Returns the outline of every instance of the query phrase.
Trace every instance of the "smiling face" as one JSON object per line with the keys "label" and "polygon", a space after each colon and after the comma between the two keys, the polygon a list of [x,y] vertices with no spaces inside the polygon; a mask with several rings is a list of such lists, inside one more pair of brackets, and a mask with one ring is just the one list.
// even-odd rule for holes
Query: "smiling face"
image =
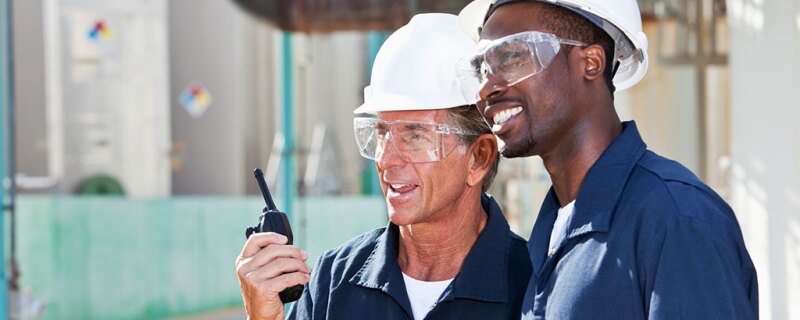
{"label": "smiling face", "polygon": [[[505,145],[500,152],[508,158],[548,154],[569,132],[569,128],[579,124],[580,118],[575,109],[575,93],[571,89],[577,87],[582,76],[582,70],[570,67],[573,50],[568,46],[563,46],[549,66],[541,72],[510,86],[504,85],[490,74],[480,91],[481,101],[477,104],[482,110],[493,131]],[[482,29],[481,38],[491,40],[526,31],[535,31],[554,33],[541,22],[541,15],[548,5],[535,2],[519,2],[499,7],[489,18]]]}
{"label": "smiling face", "polygon": [[[397,225],[405,225],[434,222],[453,214],[458,206],[468,195],[468,187],[467,181],[470,169],[470,163],[466,147],[461,146],[457,147],[443,160],[434,162],[416,163],[409,163],[403,160],[394,148],[387,142],[387,147],[376,159],[376,164],[380,180],[380,184],[386,199],[390,221]],[[389,122],[398,120],[442,123],[446,123],[446,110],[426,110],[424,111],[401,111],[379,112],[377,118]],[[455,135],[445,135],[445,139],[456,141],[460,138]]]}

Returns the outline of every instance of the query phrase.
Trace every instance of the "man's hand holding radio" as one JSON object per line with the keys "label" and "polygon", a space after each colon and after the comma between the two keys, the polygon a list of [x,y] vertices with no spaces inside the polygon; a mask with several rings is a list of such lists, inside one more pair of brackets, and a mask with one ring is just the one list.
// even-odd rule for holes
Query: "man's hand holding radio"
{"label": "man's hand holding radio", "polygon": [[284,306],[278,294],[285,289],[297,285],[305,285],[309,280],[311,269],[305,262],[308,257],[306,252],[295,246],[286,244],[288,240],[285,236],[273,232],[253,233],[248,239],[242,251],[236,260],[236,268],[244,302],[249,319],[284,319]]}

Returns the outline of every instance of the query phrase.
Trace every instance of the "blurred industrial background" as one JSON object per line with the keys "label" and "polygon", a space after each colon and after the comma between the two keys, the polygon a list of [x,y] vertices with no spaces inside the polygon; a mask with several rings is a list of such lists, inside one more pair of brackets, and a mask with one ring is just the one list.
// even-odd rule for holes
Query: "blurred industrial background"
{"label": "blurred industrial background", "polygon": [[[314,256],[360,233],[386,224],[386,210],[372,162],[359,157],[352,135],[352,110],[362,102],[362,89],[368,82],[372,59],[385,38],[417,12],[458,12],[468,0],[0,0],[0,197],[3,203],[1,280],[9,286],[0,288],[0,318],[31,319],[139,319],[178,318],[215,319],[242,317],[241,300],[233,262],[244,242],[244,228],[255,223],[263,206],[251,169],[263,167],[279,207],[291,215],[298,243]],[[735,209],[759,275],[760,311],[762,319],[800,319],[800,106],[800,0],[639,0],[652,59],[646,78],[632,89],[616,93],[616,105],[623,118],[636,120],[650,149],[683,163],[721,194]],[[501,202],[515,231],[527,238],[550,181],[539,158],[501,161],[501,171],[491,191]]]}

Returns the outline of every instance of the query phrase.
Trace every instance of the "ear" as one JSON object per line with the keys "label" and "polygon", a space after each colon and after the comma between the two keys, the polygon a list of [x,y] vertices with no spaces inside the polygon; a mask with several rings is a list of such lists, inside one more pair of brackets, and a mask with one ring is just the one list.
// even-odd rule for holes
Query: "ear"
{"label": "ear", "polygon": [[592,81],[603,77],[604,71],[607,66],[605,64],[606,59],[605,55],[606,55],[602,47],[598,45],[592,45],[587,47],[583,50],[584,72],[584,79],[588,81]]}
{"label": "ear", "polygon": [[471,187],[476,186],[480,187],[482,185],[483,179],[491,169],[497,157],[498,149],[496,138],[491,134],[482,134],[472,145],[469,150],[470,164],[468,175],[466,181],[467,185]]}

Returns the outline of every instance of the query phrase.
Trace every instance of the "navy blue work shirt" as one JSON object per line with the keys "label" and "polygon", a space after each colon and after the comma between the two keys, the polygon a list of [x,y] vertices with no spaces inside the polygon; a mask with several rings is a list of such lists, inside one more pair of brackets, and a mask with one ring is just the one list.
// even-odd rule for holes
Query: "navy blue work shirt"
{"label": "navy blue work shirt", "polygon": [[647,151],[634,122],[625,122],[622,134],[613,141],[587,173],[578,193],[572,217],[567,222],[553,253],[549,255],[549,240],[560,204],[552,188],[543,203],[528,244],[534,271],[528,286],[522,312],[522,319],[756,319],[758,315],[757,282],[755,270],[745,246],[739,225],[730,207],[713,191],[682,165]]}
{"label": "navy blue work shirt", "polygon": [[[306,285],[302,297],[290,308],[289,319],[414,319],[401,270],[397,261],[399,233],[399,227],[390,222],[388,226],[362,235],[322,254],[312,272],[310,282]],[[427,315],[425,319],[518,319],[526,287],[531,274],[531,266],[525,240],[512,232],[499,207],[492,197],[483,195],[482,206],[488,214],[487,223],[466,258],[459,272]]]}

